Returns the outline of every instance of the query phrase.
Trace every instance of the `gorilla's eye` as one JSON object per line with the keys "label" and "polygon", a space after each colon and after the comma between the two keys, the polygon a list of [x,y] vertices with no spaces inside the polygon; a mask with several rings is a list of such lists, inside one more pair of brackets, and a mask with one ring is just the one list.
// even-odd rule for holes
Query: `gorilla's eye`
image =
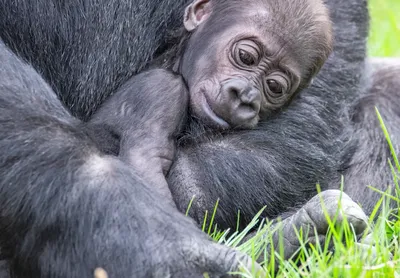
{"label": "gorilla's eye", "polygon": [[270,92],[276,95],[282,95],[283,93],[283,86],[275,80],[271,79],[266,81]]}
{"label": "gorilla's eye", "polygon": [[233,55],[234,60],[237,65],[247,67],[254,66],[258,65],[260,57],[258,45],[254,42],[250,40],[243,40],[236,43],[236,44],[234,48]]}
{"label": "gorilla's eye", "polygon": [[266,88],[267,94],[266,96],[270,103],[273,104],[279,105],[286,100],[290,91],[290,82],[288,78],[283,74],[277,73],[275,73],[267,77],[266,82]]}
{"label": "gorilla's eye", "polygon": [[248,52],[244,50],[240,49],[239,51],[239,55],[240,61],[244,64],[248,66],[251,66],[255,64],[255,58]]}

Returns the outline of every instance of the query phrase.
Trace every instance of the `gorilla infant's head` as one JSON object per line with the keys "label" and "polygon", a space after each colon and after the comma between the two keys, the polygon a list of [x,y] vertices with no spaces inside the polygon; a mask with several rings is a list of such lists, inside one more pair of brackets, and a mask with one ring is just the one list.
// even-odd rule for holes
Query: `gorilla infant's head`
{"label": "gorilla infant's head", "polygon": [[190,92],[190,105],[193,115],[208,125],[219,129],[238,128],[252,128],[262,119],[266,118],[289,103],[293,96],[308,85],[327,59],[332,49],[331,24],[327,9],[321,0],[196,0],[185,9],[184,22],[186,33],[181,54],[176,66],[186,82]]}

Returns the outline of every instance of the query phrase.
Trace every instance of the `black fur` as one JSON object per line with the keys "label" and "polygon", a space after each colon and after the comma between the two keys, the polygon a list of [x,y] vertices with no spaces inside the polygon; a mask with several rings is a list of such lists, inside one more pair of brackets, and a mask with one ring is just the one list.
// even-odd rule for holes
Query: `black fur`
{"label": "black fur", "polygon": [[[83,129],[80,121],[72,116],[57,98],[55,94],[34,69],[21,61],[0,42],[0,112],[0,146],[3,151],[0,161],[1,176],[0,185],[0,244],[3,258],[8,260],[12,277],[92,277],[95,267],[103,267],[111,277],[163,277],[169,273],[175,277],[185,277],[189,274],[200,278],[203,271],[207,271],[218,276],[237,268],[239,258],[246,263],[246,258],[233,250],[211,242],[190,219],[181,214],[133,172],[130,167],[114,157],[103,155]],[[5,278],[7,273],[0,273]]]}
{"label": "black fur", "polygon": [[[89,277],[96,266],[104,267],[111,277],[142,277],[171,275],[175,277],[200,276],[204,270],[219,275],[238,266],[233,258],[241,255],[227,248],[214,244],[188,219],[171,207],[129,168],[117,159],[103,155],[80,120],[87,120],[106,98],[168,47],[168,31],[180,25],[185,1],[152,0],[88,1],[65,0],[13,1],[0,0],[0,36],[7,46],[0,44],[0,245],[3,255],[8,258],[14,277]],[[223,227],[235,225],[235,214],[240,208],[243,226],[262,206],[267,205],[266,216],[275,217],[302,205],[315,194],[315,183],[319,181],[324,189],[338,187],[341,173],[351,177],[348,191],[355,197],[369,178],[358,180],[357,176],[360,172],[379,184],[379,177],[365,172],[365,166],[375,169],[364,161],[355,168],[348,168],[364,154],[364,149],[384,144],[381,138],[373,137],[369,143],[359,144],[367,119],[374,112],[362,103],[377,101],[383,106],[395,104],[384,102],[385,93],[373,97],[363,96],[367,91],[373,93],[364,75],[368,18],[366,0],[328,0],[334,23],[336,44],[332,55],[311,87],[296,98],[288,109],[274,119],[260,125],[259,130],[236,132],[225,136],[188,135],[178,152],[178,157],[169,175],[169,184],[180,209],[184,210],[193,194],[198,195],[191,214],[199,221],[204,210],[212,207],[217,199],[221,199],[216,221]],[[375,197],[360,199],[367,209],[371,207]],[[386,83],[393,78],[388,77],[377,80]],[[349,108],[355,102],[357,115]],[[29,63],[19,61],[13,53]]]}
{"label": "black fur", "polygon": [[370,213],[374,207],[377,200],[382,196],[366,186],[369,185],[382,191],[386,191],[390,187],[392,194],[395,194],[394,189],[393,175],[390,170],[389,161],[396,167],[390,152],[376,113],[375,107],[379,110],[390,136],[396,154],[400,154],[400,112],[399,108],[400,100],[400,59],[379,59],[375,58],[368,61],[368,70],[365,75],[365,94],[360,95],[351,108],[349,112],[353,124],[347,132],[351,134],[354,152],[350,152],[351,156],[350,161],[346,166],[344,173],[345,181],[345,191],[356,201],[363,205],[366,212]]}
{"label": "black fur", "polygon": [[[181,22],[184,1],[103,1],[96,4],[89,1],[28,1],[24,2],[0,1],[0,36],[7,46],[0,44],[0,145],[2,149],[0,159],[0,244],[2,256],[7,258],[13,277],[90,277],[96,267],[103,267],[111,277],[163,277],[169,273],[175,277],[201,277],[204,270],[218,276],[237,268],[239,257],[246,263],[246,258],[234,250],[212,243],[195,224],[160,197],[126,165],[114,158],[102,155],[93,139],[95,130],[90,132],[78,118],[87,119],[101,102],[147,63],[155,53],[163,49],[168,29]],[[12,52],[16,53],[31,65],[24,64]],[[39,74],[48,82],[49,87]]]}
{"label": "black fur", "polygon": [[73,115],[81,119],[88,119],[101,103],[107,97],[134,74],[144,67],[158,53],[163,51],[169,36],[168,30],[173,30],[182,25],[183,12],[188,0],[151,0],[140,0],[134,1],[128,0],[108,1],[102,0],[95,4],[89,0],[79,1],[72,0],[62,1],[57,0],[43,1],[16,1],[0,0],[0,37],[8,46],[31,64],[48,82],[65,105],[71,110]]}

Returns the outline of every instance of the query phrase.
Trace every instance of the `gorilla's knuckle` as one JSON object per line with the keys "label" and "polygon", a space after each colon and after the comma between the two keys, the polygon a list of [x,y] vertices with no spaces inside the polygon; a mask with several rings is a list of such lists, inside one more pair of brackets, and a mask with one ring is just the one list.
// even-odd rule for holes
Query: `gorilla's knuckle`
{"label": "gorilla's knuckle", "polygon": [[318,221],[318,217],[315,216],[315,211],[320,211],[320,209],[316,207],[303,207],[298,215],[295,220],[297,223],[299,227],[305,227],[309,225],[310,225],[317,228],[318,227],[321,225],[320,221]]}
{"label": "gorilla's knuckle", "polygon": [[352,225],[359,230],[363,230],[367,228],[368,226],[368,218],[362,208],[353,202],[350,206],[344,206],[343,209],[345,216]]}

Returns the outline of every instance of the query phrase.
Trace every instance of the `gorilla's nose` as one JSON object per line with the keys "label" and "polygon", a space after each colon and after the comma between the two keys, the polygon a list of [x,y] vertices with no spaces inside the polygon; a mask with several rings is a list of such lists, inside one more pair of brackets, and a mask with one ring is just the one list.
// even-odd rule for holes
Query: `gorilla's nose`
{"label": "gorilla's nose", "polygon": [[218,113],[221,116],[229,123],[234,126],[240,126],[247,127],[254,126],[257,122],[261,104],[261,96],[260,91],[252,86],[248,81],[240,79],[231,79],[222,85],[220,93],[221,101]]}

